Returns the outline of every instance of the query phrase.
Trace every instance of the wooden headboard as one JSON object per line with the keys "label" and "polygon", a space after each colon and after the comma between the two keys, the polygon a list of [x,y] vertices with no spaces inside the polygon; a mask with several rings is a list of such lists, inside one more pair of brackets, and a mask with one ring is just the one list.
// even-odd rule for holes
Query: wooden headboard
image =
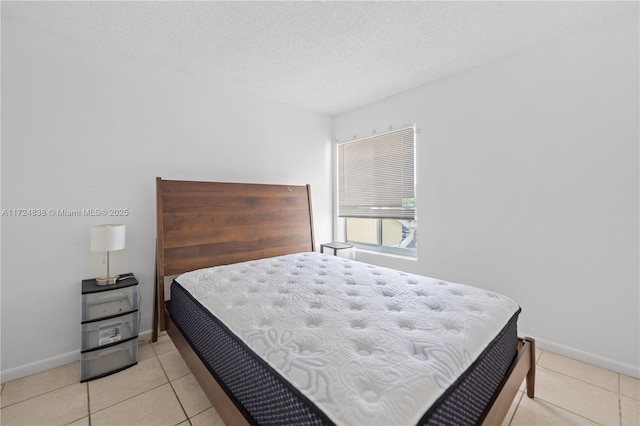
{"label": "wooden headboard", "polygon": [[251,260],[314,250],[314,242],[310,186],[278,185],[165,180],[158,177],[156,181],[157,220],[156,285],[156,300],[154,316],[154,341],[159,324],[161,331],[165,328],[164,309],[164,278],[197,269]]}

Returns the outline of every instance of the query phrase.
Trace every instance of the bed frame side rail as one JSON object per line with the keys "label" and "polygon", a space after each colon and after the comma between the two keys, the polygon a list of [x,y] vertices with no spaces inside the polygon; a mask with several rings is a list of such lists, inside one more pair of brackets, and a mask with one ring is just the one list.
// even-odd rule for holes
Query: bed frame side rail
{"label": "bed frame side rail", "polygon": [[526,378],[526,389],[528,398],[534,398],[535,382],[535,339],[528,337],[519,340],[518,353],[507,374],[503,380],[488,409],[479,423],[484,426],[495,425],[499,425],[504,420],[515,397],[524,379]]}

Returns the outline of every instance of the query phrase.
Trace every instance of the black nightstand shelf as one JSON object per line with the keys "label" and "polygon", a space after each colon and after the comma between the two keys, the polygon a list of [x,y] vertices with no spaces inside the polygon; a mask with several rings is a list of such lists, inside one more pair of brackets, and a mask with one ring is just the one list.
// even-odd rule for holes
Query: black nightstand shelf
{"label": "black nightstand shelf", "polygon": [[139,293],[137,280],[133,274],[124,274],[115,284],[105,285],[97,285],[96,279],[82,280],[82,311],[81,382],[95,379],[109,375],[137,364],[138,356]]}
{"label": "black nightstand shelf", "polygon": [[[337,242],[332,242],[328,243],[324,243],[320,245],[320,252],[325,254],[325,249],[329,249],[333,250],[333,255],[338,257],[338,251],[343,250],[349,250],[350,253],[354,247],[354,245],[349,243]],[[353,256],[349,256],[350,258]]]}

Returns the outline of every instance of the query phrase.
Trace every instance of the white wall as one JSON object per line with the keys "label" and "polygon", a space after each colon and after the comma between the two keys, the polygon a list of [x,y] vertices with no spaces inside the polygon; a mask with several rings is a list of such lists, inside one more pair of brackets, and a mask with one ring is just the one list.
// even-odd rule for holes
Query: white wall
{"label": "white wall", "polygon": [[100,255],[89,252],[89,227],[99,223],[125,223],[127,227],[127,249],[112,255],[112,272],[132,271],[139,277],[143,299],[141,332],[152,328],[155,227],[155,178],[291,184],[311,184],[317,242],[329,241],[332,231],[331,118],[270,101],[168,69],[100,51],[3,21],[2,26],[2,209],[32,208],[49,209],[128,208],[127,217],[2,217],[1,371],[4,381],[79,359],[80,335],[80,280],[96,276],[103,268]]}
{"label": "white wall", "polygon": [[[359,259],[500,291],[513,297],[524,308],[520,324],[522,334],[534,335],[543,346],[629,374],[638,375],[639,344],[638,233],[638,16],[621,20],[443,80],[335,118],[333,135],[342,140],[415,122],[421,131],[418,140],[419,257],[417,262],[359,254]],[[331,119],[307,112],[153,65],[91,49],[5,21],[2,25],[2,125],[1,170],[2,208],[128,208],[127,218],[55,217],[2,217],[1,274],[1,381],[5,381],[78,359],[80,342],[80,279],[95,276],[102,266],[97,256],[88,251],[90,225],[115,221],[127,224],[127,249],[112,256],[115,272],[134,271],[140,279],[143,296],[142,332],[151,328],[155,225],[154,178],[312,184],[316,242],[329,241],[331,236]]]}
{"label": "white wall", "polygon": [[433,83],[361,109],[334,117],[334,137],[342,141],[371,134],[374,129],[379,132],[413,123],[422,131],[417,137],[418,260],[413,262],[358,253],[358,259],[499,291],[514,298],[523,308],[520,324],[521,334],[537,337],[540,346],[631,375],[640,375],[639,250],[639,170],[639,69],[638,16],[629,16],[472,70]]}

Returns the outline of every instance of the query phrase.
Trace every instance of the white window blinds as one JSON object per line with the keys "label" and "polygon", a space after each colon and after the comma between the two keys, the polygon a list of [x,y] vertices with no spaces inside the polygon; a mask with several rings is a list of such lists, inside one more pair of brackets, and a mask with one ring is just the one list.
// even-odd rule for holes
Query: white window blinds
{"label": "white window blinds", "polygon": [[345,217],[415,219],[415,167],[414,154],[415,150],[414,137],[414,126],[345,143],[338,144],[338,177],[339,217]]}

